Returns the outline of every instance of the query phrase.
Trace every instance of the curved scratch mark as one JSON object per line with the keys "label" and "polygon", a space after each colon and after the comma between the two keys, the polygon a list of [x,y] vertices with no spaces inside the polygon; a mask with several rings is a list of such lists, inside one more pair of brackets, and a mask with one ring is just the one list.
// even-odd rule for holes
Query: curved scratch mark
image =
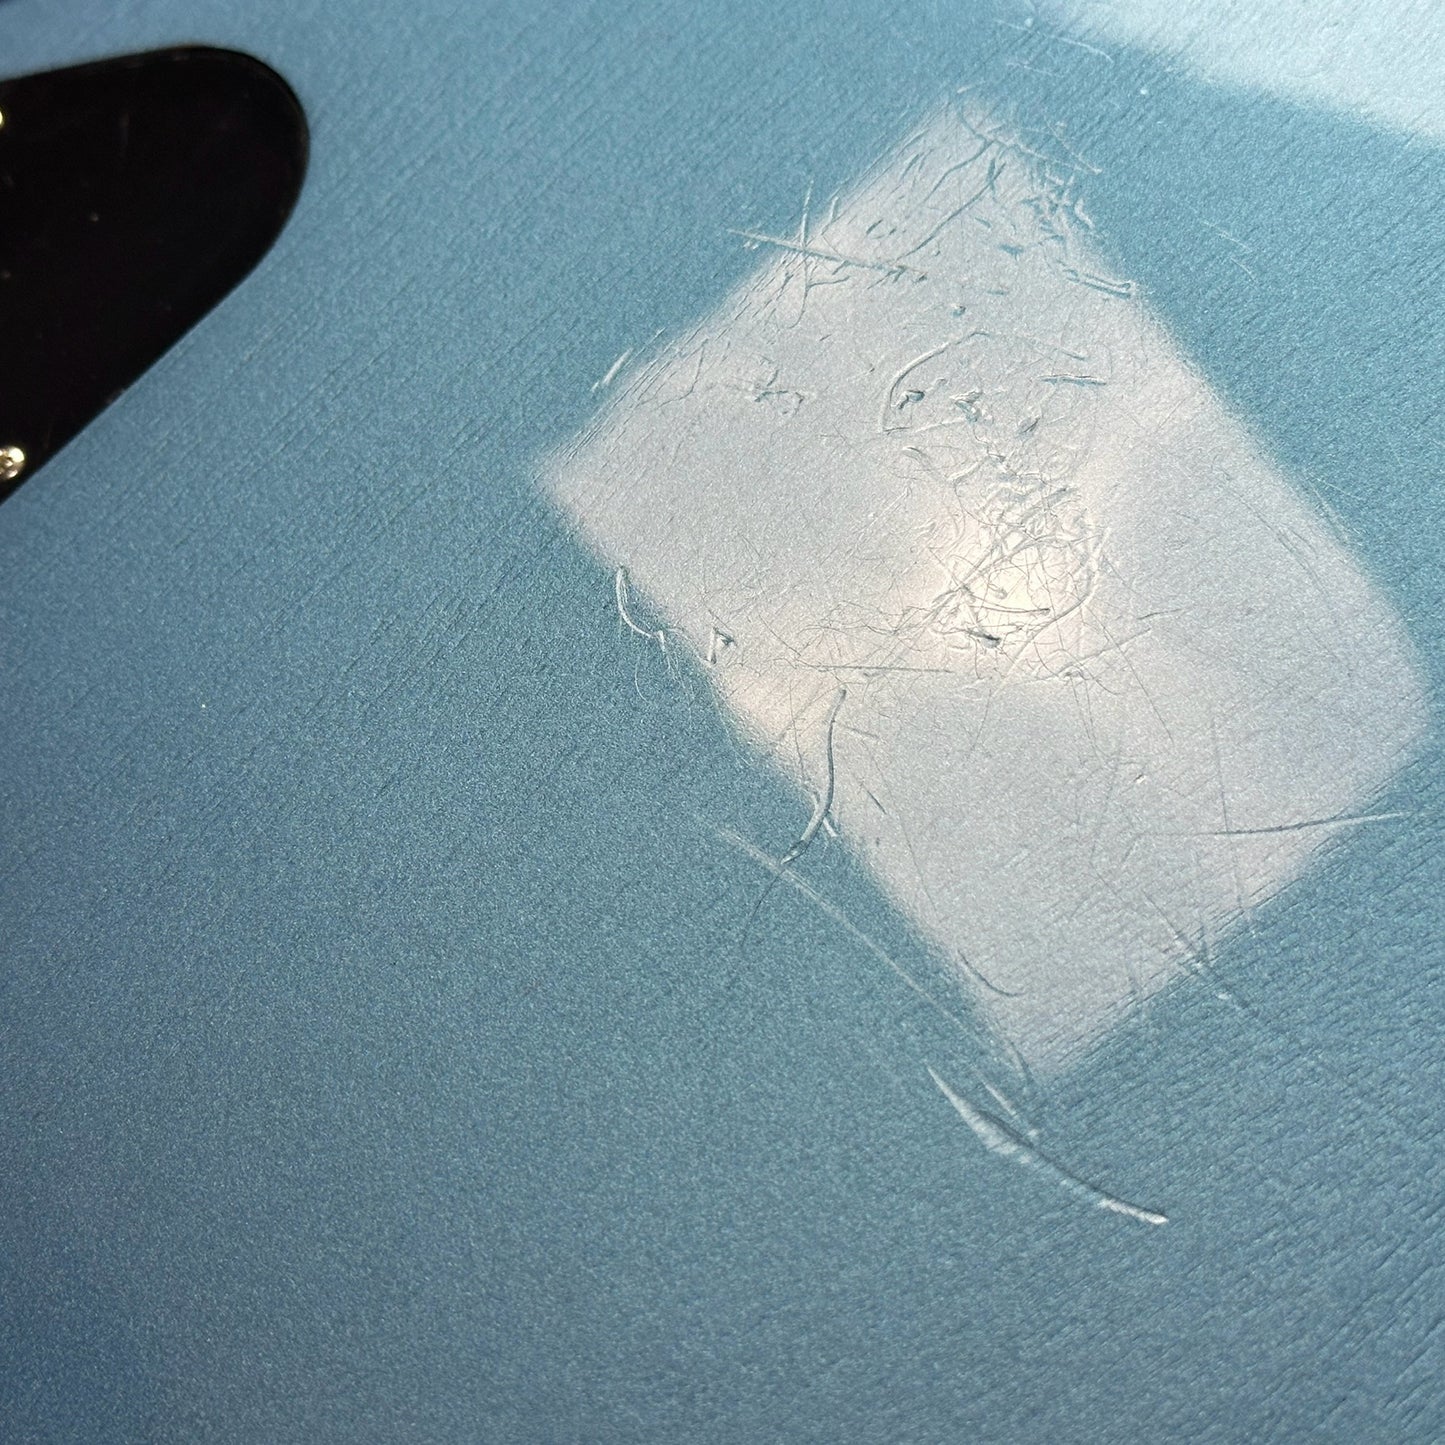
{"label": "curved scratch mark", "polygon": [[666,649],[667,636],[665,629],[646,629],[639,625],[630,614],[627,601],[629,586],[627,571],[623,566],[616,569],[614,581],[616,605],[620,619],[633,633],[648,640],[656,642],[661,648]]}
{"label": "curved scratch mark", "polygon": [[1043,1175],[1070,1194],[1098,1208],[1159,1227],[1169,1222],[1167,1216],[1124,1201],[1075,1175],[1039,1152],[1025,1139],[999,1120],[976,1108],[958,1094],[929,1065],[928,1073],[942,1094],[988,1150]]}
{"label": "curved scratch mark", "polygon": [[779,860],[779,867],[786,867],[803,854],[830,815],[834,798],[835,784],[834,736],[837,714],[847,695],[847,688],[840,687],[831,705],[825,721],[825,782],[816,802],[812,815],[802,834]]}

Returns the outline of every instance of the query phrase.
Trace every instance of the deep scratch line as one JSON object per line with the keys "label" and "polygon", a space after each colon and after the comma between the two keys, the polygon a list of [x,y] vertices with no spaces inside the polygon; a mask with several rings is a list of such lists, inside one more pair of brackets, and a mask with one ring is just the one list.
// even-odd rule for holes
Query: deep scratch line
{"label": "deep scratch line", "polygon": [[833,263],[877,271],[890,276],[909,274],[921,279],[926,279],[927,272],[900,262],[880,262],[846,255],[759,232],[729,227],[729,233],[755,244],[770,245],[790,252]]}
{"label": "deep scratch line", "polygon": [[656,643],[665,650],[667,638],[665,629],[647,629],[639,625],[630,614],[627,600],[629,588],[628,574],[624,566],[616,569],[614,587],[617,610],[621,620],[634,634]]}
{"label": "deep scratch line", "polygon": [[830,707],[825,724],[825,782],[816,802],[812,815],[802,834],[779,860],[779,867],[787,867],[805,852],[830,814],[834,798],[836,777],[834,747],[834,737],[837,715],[847,695],[847,688],[840,687]]}
{"label": "deep scratch line", "polygon": [[1129,1203],[1114,1196],[1074,1174],[1038,1151],[1023,1137],[996,1118],[976,1108],[952,1089],[931,1066],[925,1066],[934,1083],[986,1149],[1048,1178],[1065,1191],[1097,1208],[1156,1226],[1168,1223],[1167,1215]]}
{"label": "deep scratch line", "polygon": [[1224,837],[1258,836],[1288,833],[1332,826],[1348,827],[1371,823],[1391,821],[1412,816],[1406,810],[1380,813],[1353,815],[1337,815],[1301,820],[1296,822],[1251,828],[1230,827],[1212,832],[1207,836]]}

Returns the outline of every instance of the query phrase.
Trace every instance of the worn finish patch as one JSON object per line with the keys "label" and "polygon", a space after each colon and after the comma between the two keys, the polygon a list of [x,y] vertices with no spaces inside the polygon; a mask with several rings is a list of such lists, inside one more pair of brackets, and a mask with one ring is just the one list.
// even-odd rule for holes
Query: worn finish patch
{"label": "worn finish patch", "polygon": [[1180,354],[1129,280],[1112,274],[1096,247],[1076,182],[1088,165],[1059,142],[1003,133],[979,114],[938,113],[851,193],[806,213],[790,235],[738,229],[761,263],[746,285],[651,361],[604,377],[610,400],[590,431],[551,465],[550,491],[615,577],[617,608],[643,645],[690,649],[744,734],[812,797],[811,815],[796,840],[775,840],[774,857],[799,869],[821,829],[832,825],[926,938],[974,985],[994,1025],[1034,1068],[1061,1066],[1164,983],[1205,968],[1221,940],[1348,829],[1389,825],[1370,806],[1423,731],[1423,697],[1399,623],[1319,510],[1301,500]]}

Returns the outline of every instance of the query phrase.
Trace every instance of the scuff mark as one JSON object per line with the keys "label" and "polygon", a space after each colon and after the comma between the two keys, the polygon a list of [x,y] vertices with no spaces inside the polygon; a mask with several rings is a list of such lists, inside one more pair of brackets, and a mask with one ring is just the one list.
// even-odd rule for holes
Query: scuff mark
{"label": "scuff mark", "polygon": [[1131,280],[1112,278],[1084,271],[1073,265],[1065,263],[1059,266],[1063,274],[1071,281],[1109,295],[1124,299],[1131,299],[1136,295],[1137,289],[1136,283]]}
{"label": "scuff mark", "polygon": [[714,625],[710,630],[709,641],[706,656],[706,660],[709,666],[716,666],[719,659],[719,648],[735,646],[735,640],[731,635]]}

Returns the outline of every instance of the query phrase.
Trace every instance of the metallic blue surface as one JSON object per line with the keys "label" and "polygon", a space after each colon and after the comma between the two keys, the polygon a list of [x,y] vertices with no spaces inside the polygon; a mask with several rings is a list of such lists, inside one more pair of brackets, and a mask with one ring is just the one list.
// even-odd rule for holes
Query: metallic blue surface
{"label": "metallic blue surface", "polygon": [[[1056,1150],[1171,1215],[1157,1232],[1098,1215],[976,1147],[923,1070],[961,1050],[846,933],[781,889],[739,945],[762,876],[715,837],[714,823],[780,843],[796,836],[801,804],[733,744],[701,687],[619,633],[607,578],[548,513],[533,481],[539,457],[587,421],[593,383],[621,351],[702,315],[753,263],[726,228],[795,225],[803,191],[841,186],[937,98],[969,83],[992,102],[1060,122],[1101,168],[1088,196],[1103,241],[1201,368],[1290,472],[1326,489],[1364,563],[1407,618],[1433,697],[1444,682],[1441,265],[1445,154],[1339,117],[1201,86],[1139,54],[1056,50],[1045,76],[1007,64],[1017,37],[981,6],[582,5],[95,3],[0,8],[0,65],[8,74],[187,39],[253,50],[293,82],[313,123],[312,171],[295,218],[259,271],[0,512],[0,1410],[7,1440],[756,1440],[1439,1439],[1442,1405],[1442,758],[1435,734],[1394,800],[1411,818],[1355,842],[1264,911],[1220,965],[1250,1015],[1182,986],[1055,1089],[1044,1121]],[[826,877],[864,927],[902,944],[904,927],[836,855]],[[1251,280],[1200,224],[1201,215],[1253,242]]]}

